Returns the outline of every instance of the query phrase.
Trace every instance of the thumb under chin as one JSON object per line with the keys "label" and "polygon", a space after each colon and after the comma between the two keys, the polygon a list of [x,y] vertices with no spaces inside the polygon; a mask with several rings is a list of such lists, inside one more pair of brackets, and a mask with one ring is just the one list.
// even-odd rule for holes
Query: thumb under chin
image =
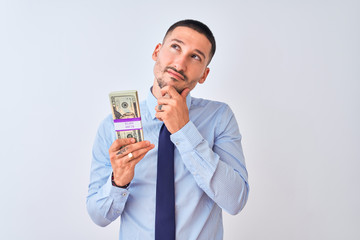
{"label": "thumb under chin", "polygon": [[190,89],[188,88],[186,88],[182,91],[181,96],[186,97],[187,97],[188,93],[189,95]]}

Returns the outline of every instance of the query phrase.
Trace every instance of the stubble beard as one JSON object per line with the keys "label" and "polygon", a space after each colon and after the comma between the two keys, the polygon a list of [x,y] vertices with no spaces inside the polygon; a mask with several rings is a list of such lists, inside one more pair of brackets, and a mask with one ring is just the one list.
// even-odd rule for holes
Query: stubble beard
{"label": "stubble beard", "polygon": [[[155,73],[155,77],[157,81],[158,85],[160,88],[161,90],[164,87],[169,85],[170,84],[163,79],[163,78],[167,76],[163,76],[166,74],[167,67],[163,68],[159,62],[158,61],[155,65],[155,69],[156,67],[160,70],[157,72],[153,72]],[[171,86],[175,88],[175,89],[180,95],[184,88],[180,88],[176,86],[172,85]],[[173,81],[177,81],[176,79],[172,79],[170,76],[170,81],[175,82]],[[162,69],[164,70],[161,70]]]}
{"label": "stubble beard", "polygon": [[[160,88],[161,90],[164,87],[169,85],[168,83],[163,80],[163,79],[159,77],[160,78],[156,78],[157,80],[158,85]],[[172,85],[171,86],[175,88],[176,92],[177,91],[180,95],[181,93],[184,89],[185,88],[180,88],[176,86]],[[174,81],[173,79],[172,81]]]}

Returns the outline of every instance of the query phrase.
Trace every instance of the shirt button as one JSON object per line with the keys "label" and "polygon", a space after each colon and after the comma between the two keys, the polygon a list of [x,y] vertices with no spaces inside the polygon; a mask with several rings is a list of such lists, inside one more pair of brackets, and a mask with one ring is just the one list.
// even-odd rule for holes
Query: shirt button
{"label": "shirt button", "polygon": [[174,144],[179,145],[180,145],[180,142],[177,142]]}
{"label": "shirt button", "polygon": [[124,197],[128,194],[126,193],[122,193],[122,197],[123,195]]}

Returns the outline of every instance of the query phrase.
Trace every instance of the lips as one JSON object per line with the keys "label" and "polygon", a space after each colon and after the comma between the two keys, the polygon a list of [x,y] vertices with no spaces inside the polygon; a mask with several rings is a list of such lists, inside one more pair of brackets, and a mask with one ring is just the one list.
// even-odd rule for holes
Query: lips
{"label": "lips", "polygon": [[176,79],[181,80],[183,80],[184,82],[185,79],[183,75],[177,72],[172,69],[168,68],[166,71],[167,73]]}

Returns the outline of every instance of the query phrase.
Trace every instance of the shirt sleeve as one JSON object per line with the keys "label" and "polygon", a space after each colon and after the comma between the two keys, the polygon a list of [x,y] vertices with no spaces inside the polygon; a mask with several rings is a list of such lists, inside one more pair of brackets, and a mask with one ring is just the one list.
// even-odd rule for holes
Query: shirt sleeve
{"label": "shirt sleeve", "polygon": [[171,139],[177,148],[187,169],[191,172],[200,188],[223,209],[231,214],[236,214],[240,212],[247,202],[249,190],[248,180],[248,176],[241,144],[241,137],[236,120],[230,108],[227,105],[222,112],[218,114],[214,124],[216,123],[214,143],[209,143],[200,133],[192,121],[190,121],[181,129],[177,132],[171,135]]}
{"label": "shirt sleeve", "polygon": [[111,129],[108,119],[105,119],[100,126],[97,133],[93,147],[91,168],[90,173],[90,183],[88,188],[87,207],[88,212],[92,220],[99,226],[106,226],[110,223],[118,218],[122,213],[129,194],[128,189],[119,188],[112,185],[111,178],[112,169],[109,156],[108,150],[115,138],[105,129]]}

